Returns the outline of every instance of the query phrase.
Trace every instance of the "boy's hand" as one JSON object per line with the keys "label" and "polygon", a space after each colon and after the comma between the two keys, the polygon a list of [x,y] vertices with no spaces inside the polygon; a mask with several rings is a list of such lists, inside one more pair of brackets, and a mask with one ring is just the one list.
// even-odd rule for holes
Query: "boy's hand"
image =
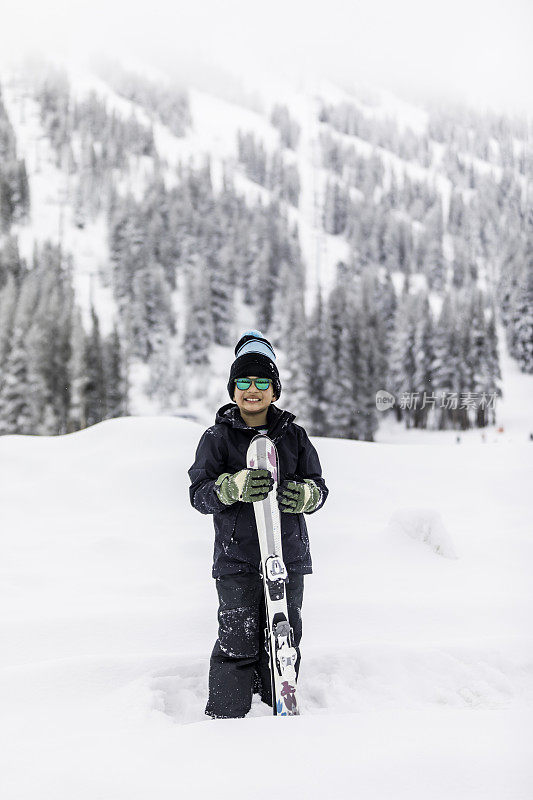
{"label": "boy's hand", "polygon": [[320,502],[321,497],[321,493],[319,488],[312,479],[306,479],[302,482],[291,480],[284,480],[278,488],[277,497],[281,512],[288,513],[304,513],[314,511]]}
{"label": "boy's hand", "polygon": [[225,473],[219,476],[215,482],[215,490],[220,500],[226,505],[230,505],[237,501],[248,502],[254,502],[264,500],[272,488],[274,482],[270,472],[265,469],[243,469],[233,474]]}

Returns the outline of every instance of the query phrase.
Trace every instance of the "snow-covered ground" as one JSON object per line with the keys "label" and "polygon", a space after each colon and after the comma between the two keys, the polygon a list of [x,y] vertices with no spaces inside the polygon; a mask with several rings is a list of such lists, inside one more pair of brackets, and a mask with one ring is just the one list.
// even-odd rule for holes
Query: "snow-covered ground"
{"label": "snow-covered ground", "polygon": [[[299,718],[272,718],[268,708],[255,702],[247,720],[210,721],[204,715],[209,654],[216,636],[216,592],[210,575],[213,533],[211,520],[189,506],[187,473],[202,427],[187,420],[153,417],[116,419],[64,437],[0,437],[1,617],[0,723],[2,736],[0,780],[4,800],[120,799],[221,797],[361,798],[365,800],[529,800],[533,794],[533,658],[531,577],[533,565],[531,474],[533,447],[527,444],[416,447],[315,439],[331,494],[324,508],[309,519],[315,573],[306,579]],[[280,746],[280,758],[272,756],[275,735]]]}

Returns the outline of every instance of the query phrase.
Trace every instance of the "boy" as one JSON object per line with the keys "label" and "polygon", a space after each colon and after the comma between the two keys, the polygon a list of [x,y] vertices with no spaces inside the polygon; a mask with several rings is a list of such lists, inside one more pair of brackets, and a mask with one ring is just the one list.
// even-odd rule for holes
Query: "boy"
{"label": "boy", "polygon": [[227,389],[234,403],[226,404],[217,412],[215,425],[207,429],[199,442],[194,463],[189,470],[191,504],[202,513],[214,515],[215,536],[213,576],[216,580],[219,603],[218,617],[219,633],[211,655],[209,677],[209,696],[205,713],[214,718],[244,717],[250,710],[253,692],[258,692],[265,703],[272,705],[269,665],[264,646],[265,615],[262,579],[259,570],[260,554],[253,503],[266,497],[273,484],[268,470],[246,469],[246,453],[251,439],[258,433],[266,433],[276,443],[279,459],[278,501],[281,513],[283,558],[289,578],[286,588],[289,621],[294,633],[294,644],[297,651],[296,672],[298,676],[300,658],[299,645],[302,633],[301,614],[304,575],[313,572],[304,514],[316,512],[326,500],[328,490],[322,477],[319,458],[304,429],[293,422],[296,416],[271,404],[280,398],[281,385],[272,347],[259,331],[247,331],[237,343]]}

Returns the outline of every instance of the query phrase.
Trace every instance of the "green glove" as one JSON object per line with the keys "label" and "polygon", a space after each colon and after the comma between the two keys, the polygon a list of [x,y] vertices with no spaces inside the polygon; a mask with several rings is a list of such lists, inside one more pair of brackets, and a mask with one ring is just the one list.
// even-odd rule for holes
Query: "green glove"
{"label": "green glove", "polygon": [[226,505],[230,505],[237,501],[248,502],[254,502],[264,500],[273,487],[273,479],[270,472],[265,469],[243,469],[233,474],[229,473],[225,473],[219,476],[215,482],[215,490],[220,500]]}
{"label": "green glove", "polygon": [[278,488],[277,497],[281,512],[288,513],[303,513],[314,511],[320,503],[321,497],[321,491],[315,482],[311,479],[306,479],[302,482],[291,480],[284,480]]}

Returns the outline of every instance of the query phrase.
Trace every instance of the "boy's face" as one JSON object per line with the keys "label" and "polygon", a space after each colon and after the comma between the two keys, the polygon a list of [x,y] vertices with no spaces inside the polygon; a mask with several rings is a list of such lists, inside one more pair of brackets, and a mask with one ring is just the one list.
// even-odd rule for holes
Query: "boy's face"
{"label": "boy's face", "polygon": [[[267,390],[259,391],[253,382],[248,389],[241,390],[235,385],[234,394],[234,400],[241,411],[248,415],[258,415],[265,412],[270,404],[277,399],[274,395],[272,381]],[[251,379],[259,376],[245,376]]]}

